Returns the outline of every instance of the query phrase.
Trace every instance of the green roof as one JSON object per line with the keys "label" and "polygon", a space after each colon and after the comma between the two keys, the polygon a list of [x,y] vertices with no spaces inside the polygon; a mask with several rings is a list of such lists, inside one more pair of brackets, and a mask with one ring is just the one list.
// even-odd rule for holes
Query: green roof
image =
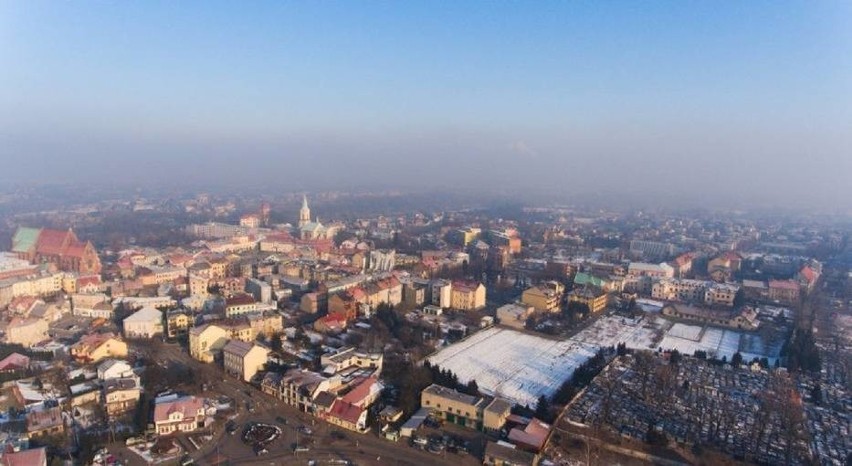
{"label": "green roof", "polygon": [[574,285],[591,285],[597,287],[603,287],[603,280],[590,274],[586,273],[576,273],[574,280]]}
{"label": "green roof", "polygon": [[12,246],[11,251],[23,253],[28,252],[35,247],[41,230],[36,228],[19,227],[16,232],[12,240]]}

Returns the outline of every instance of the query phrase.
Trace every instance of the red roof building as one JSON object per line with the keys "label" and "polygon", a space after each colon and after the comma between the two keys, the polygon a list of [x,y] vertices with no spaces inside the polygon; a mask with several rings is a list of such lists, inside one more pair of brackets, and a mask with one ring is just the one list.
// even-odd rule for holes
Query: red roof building
{"label": "red roof building", "polygon": [[55,264],[60,270],[89,274],[100,274],[102,266],[97,252],[91,242],[81,242],[70,228],[66,231],[59,230],[19,227],[13,237],[12,251],[22,258],[34,263],[46,262]]}
{"label": "red roof building", "polygon": [[7,452],[2,455],[2,466],[47,466],[47,460],[46,447],[42,447],[14,452]]}
{"label": "red roof building", "polygon": [[342,400],[338,399],[333,404],[327,415],[328,422],[341,427],[358,432],[366,432],[366,426],[367,410]]}

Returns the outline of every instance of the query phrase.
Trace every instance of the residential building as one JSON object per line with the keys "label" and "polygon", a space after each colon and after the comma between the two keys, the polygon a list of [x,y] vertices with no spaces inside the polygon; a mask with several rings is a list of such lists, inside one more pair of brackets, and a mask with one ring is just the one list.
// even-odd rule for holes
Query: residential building
{"label": "residential building", "polygon": [[223,363],[226,374],[240,378],[244,381],[249,382],[266,364],[269,352],[267,348],[252,343],[232,340],[223,347]]}
{"label": "residential building", "polygon": [[314,412],[314,401],[318,394],[324,391],[330,391],[341,384],[338,378],[327,378],[317,373],[301,369],[291,369],[283,374],[267,373],[261,384],[262,391],[277,397],[284,401],[288,405],[296,407],[301,411],[310,413]]}
{"label": "residential building", "polygon": [[816,266],[809,264],[802,267],[796,276],[802,289],[806,290],[807,292],[811,292],[814,288],[821,274],[821,263]]}
{"label": "residential building", "polygon": [[740,270],[742,261],[742,256],[734,251],[727,251],[722,254],[714,258],[708,262],[707,272],[714,281],[721,282],[728,282],[733,280],[734,274]]}
{"label": "residential building", "polygon": [[334,425],[357,432],[362,433],[368,431],[366,426],[368,410],[345,401],[341,399],[336,399],[333,403],[329,411],[323,416],[325,420]]}
{"label": "residential building", "polygon": [[225,313],[226,317],[232,317],[246,314],[256,312],[258,311],[258,304],[252,295],[242,293],[228,297],[225,301]]}
{"label": "residential building", "polygon": [[464,248],[479,237],[481,233],[481,228],[468,227],[467,228],[459,229],[449,234],[449,239],[453,241],[456,244]]}
{"label": "residential building", "polygon": [[488,240],[493,247],[500,249],[504,249],[509,254],[518,254],[521,252],[522,244],[521,238],[517,236],[517,232],[515,231],[503,232],[495,230],[489,230],[488,235]]}
{"label": "residential building", "polygon": [[53,407],[39,410],[32,410],[26,414],[26,432],[29,439],[64,433],[65,426],[60,407]]}
{"label": "residential building", "polygon": [[467,311],[472,310],[477,310],[485,307],[486,299],[486,288],[482,283],[476,282],[468,282],[456,281],[452,283],[451,294],[451,300],[450,307],[454,309]]}
{"label": "residential building", "polygon": [[48,339],[48,324],[44,319],[30,317],[26,318],[14,317],[8,324],[6,328],[5,342],[8,344],[19,344],[26,347],[36,346],[35,345]]}
{"label": "residential building", "polygon": [[192,326],[193,322],[193,317],[187,312],[179,309],[177,310],[169,311],[166,316],[166,331],[168,338],[175,338],[182,334],[186,334]]}
{"label": "residential building", "polygon": [[137,377],[131,366],[126,361],[114,359],[109,359],[98,365],[97,374],[99,380],[106,381],[111,379],[128,378],[133,378]]}
{"label": "residential building", "polygon": [[384,387],[378,379],[377,373],[368,377],[364,377],[357,381],[350,384],[352,387],[348,392],[343,395],[341,399],[346,402],[364,409],[368,408],[378,400]]}
{"label": "residential building", "polygon": [[603,278],[584,272],[579,272],[574,275],[573,285],[575,288],[585,286],[591,286],[596,287],[608,292],[619,291],[617,292],[623,291],[623,283],[619,284],[618,281],[611,278]]}
{"label": "residential building", "polygon": [[631,262],[628,267],[628,275],[635,277],[666,278],[674,278],[674,268],[665,262],[657,264],[637,262]]}
{"label": "residential building", "polygon": [[35,448],[17,451],[7,451],[2,454],[2,459],[0,459],[0,463],[3,466],[47,466],[47,452],[46,447],[38,447],[40,448]]}
{"label": "residential building", "polygon": [[496,309],[496,316],[502,326],[503,325],[519,329],[524,329],[528,318],[533,315],[535,308],[531,306],[526,306],[515,304],[506,304]]}
{"label": "residential building", "polygon": [[609,294],[602,290],[592,287],[583,287],[571,291],[568,296],[568,303],[578,303],[586,305],[591,313],[594,314],[601,312],[605,309],[608,304]]}
{"label": "residential building", "polygon": [[745,298],[750,301],[757,302],[763,302],[769,299],[767,282],[757,280],[752,280],[744,279],[742,282],[742,288]]}
{"label": "residential building", "polygon": [[403,303],[410,307],[417,307],[421,306],[426,302],[428,295],[428,282],[426,284],[410,280],[404,284],[403,291]]}
{"label": "residential building", "polygon": [[255,338],[260,335],[264,335],[266,337],[270,337],[276,334],[283,332],[283,319],[281,315],[274,312],[266,312],[262,313],[256,313],[246,316],[248,323],[252,330],[252,333]]}
{"label": "residential building", "polygon": [[204,399],[192,396],[188,396],[173,400],[160,402],[155,404],[154,413],[155,432],[160,435],[166,435],[178,432],[191,432],[204,426],[206,415],[205,417]]}
{"label": "residential building", "polygon": [[228,319],[216,321],[216,325],[227,331],[231,339],[246,342],[251,342],[255,340],[257,336],[255,333],[254,329],[246,319],[242,318],[236,319]]}
{"label": "residential building", "polygon": [[261,224],[261,219],[259,215],[255,213],[245,214],[240,217],[240,226],[243,227],[253,229],[259,228]]}
{"label": "residential building", "polygon": [[564,287],[561,283],[554,281],[550,281],[537,286],[531,287],[525,290],[522,294],[521,302],[528,306],[532,306],[536,311],[543,312],[559,312],[561,309],[561,303],[564,292]]}
{"label": "residential building", "polygon": [[117,336],[111,333],[93,333],[83,337],[75,344],[71,348],[71,356],[79,362],[88,363],[94,363],[107,358],[126,358],[128,354],[128,348],[126,343]]}
{"label": "residential building", "polygon": [[104,406],[108,416],[115,417],[134,412],[136,409],[141,396],[141,389],[136,378],[114,378],[106,381],[103,389],[104,395]]}
{"label": "residential building", "polygon": [[431,282],[431,304],[443,308],[450,308],[452,304],[452,282],[441,279],[437,279]]}
{"label": "residential building", "polygon": [[395,267],[395,258],[396,254],[395,250],[371,250],[369,253],[368,270],[375,272],[391,272]]}
{"label": "residential building", "polygon": [[675,258],[670,264],[674,270],[675,277],[680,278],[684,278],[690,275],[695,257],[695,253],[684,253]]}
{"label": "residential building", "polygon": [[701,280],[679,279],[661,279],[653,283],[651,295],[652,298],[667,301],[675,301],[697,303],[704,302],[706,293],[711,283]]}
{"label": "residential building", "polygon": [[312,314],[316,314],[319,310],[319,297],[318,293],[313,292],[302,295],[300,302],[300,311]]}
{"label": "residential building", "polygon": [[245,284],[246,291],[252,295],[255,301],[262,303],[270,303],[272,300],[272,287],[267,283],[258,279],[248,279]]}
{"label": "residential building", "polygon": [[359,351],[352,347],[345,347],[332,354],[325,354],[321,356],[320,363],[324,373],[329,375],[338,373],[352,367],[373,369],[377,375],[382,370],[383,362],[383,354]]}
{"label": "residential building", "polygon": [[729,309],[715,309],[695,307],[683,304],[668,304],[662,308],[661,313],[666,316],[702,323],[730,328],[746,330],[755,330],[759,327],[760,322],[757,318],[757,313],[753,308],[745,307],[737,310]]}
{"label": "residential building", "polygon": [[483,464],[487,466],[535,466],[539,464],[539,457],[532,453],[518,449],[510,443],[501,441],[497,442],[488,441],[485,448]]}
{"label": "residential building", "polygon": [[735,284],[721,283],[712,283],[705,292],[704,300],[705,304],[712,306],[722,306],[733,307],[735,303],[736,297],[740,290],[740,286]]}
{"label": "residential building", "polygon": [[189,235],[201,238],[208,238],[212,239],[219,238],[227,238],[235,236],[244,235],[249,233],[249,228],[228,224],[213,222],[209,222],[204,224],[194,224],[186,227],[186,231]]}
{"label": "residential building", "polygon": [[[468,395],[442,386],[433,384],[421,391],[421,406],[431,410],[433,414],[447,422],[478,430],[499,430],[502,426],[511,409],[511,404],[499,398],[480,397]],[[493,408],[486,420],[486,410],[494,404]]]}
{"label": "residential building", "polygon": [[205,324],[191,329],[189,333],[189,347],[191,357],[197,360],[208,363],[213,362],[227,343],[231,336],[230,332],[220,326],[211,324]]}
{"label": "residential building", "polygon": [[769,280],[768,285],[768,291],[767,295],[770,300],[781,304],[792,305],[798,304],[800,299],[801,291],[799,283],[794,280]]}
{"label": "residential building", "polygon": [[316,332],[337,334],[345,330],[347,326],[348,322],[345,314],[332,312],[314,321],[313,327]]}
{"label": "residential building", "polygon": [[30,357],[17,353],[13,353],[0,360],[0,373],[9,372],[21,371],[30,369]]}
{"label": "residential building", "polygon": [[163,335],[163,312],[153,307],[143,307],[143,308],[129,316],[123,320],[123,327],[125,338],[151,338],[157,335]]}
{"label": "residential building", "polygon": [[532,417],[525,425],[512,428],[509,432],[508,440],[519,448],[530,452],[537,453],[541,451],[545,444],[552,430],[552,426]]}
{"label": "residential building", "polygon": [[674,256],[676,249],[674,245],[670,243],[659,242],[655,241],[637,240],[631,240],[629,250],[632,255],[651,260],[655,259],[659,260]]}

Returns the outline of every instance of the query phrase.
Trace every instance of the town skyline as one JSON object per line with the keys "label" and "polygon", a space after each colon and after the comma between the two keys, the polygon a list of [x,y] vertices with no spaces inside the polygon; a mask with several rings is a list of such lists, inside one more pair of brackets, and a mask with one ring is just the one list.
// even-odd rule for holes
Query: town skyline
{"label": "town skyline", "polygon": [[502,190],[568,197],[602,193],[647,203],[797,205],[804,209],[832,205],[849,209],[852,141],[845,125],[850,120],[852,71],[847,60],[852,43],[845,20],[851,18],[848,4],[824,2],[716,6],[668,4],[633,8],[626,4],[545,4],[538,8],[496,4],[482,10],[476,3],[377,6],[261,4],[252,9],[220,4],[211,9],[197,3],[147,5],[11,2],[0,7],[4,33],[0,42],[0,109],[0,160],[19,169],[0,174],[0,183],[14,183],[22,172],[37,172],[44,182],[156,184],[289,185],[296,189],[432,188],[494,193]]}

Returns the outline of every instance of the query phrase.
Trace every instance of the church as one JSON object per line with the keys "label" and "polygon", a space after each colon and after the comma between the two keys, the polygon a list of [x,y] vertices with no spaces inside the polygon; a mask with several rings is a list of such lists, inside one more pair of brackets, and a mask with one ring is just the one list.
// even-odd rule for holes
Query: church
{"label": "church", "polygon": [[315,222],[311,220],[311,214],[308,202],[307,197],[303,196],[302,206],[299,212],[298,233],[298,237],[302,240],[326,240],[333,239],[336,233],[336,228],[332,227],[327,227],[321,224],[318,218]]}
{"label": "church", "polygon": [[21,258],[34,263],[54,263],[60,270],[85,274],[99,274],[101,270],[101,263],[96,250],[90,241],[81,242],[70,228],[66,231],[59,230],[19,227],[13,237],[11,251]]}

